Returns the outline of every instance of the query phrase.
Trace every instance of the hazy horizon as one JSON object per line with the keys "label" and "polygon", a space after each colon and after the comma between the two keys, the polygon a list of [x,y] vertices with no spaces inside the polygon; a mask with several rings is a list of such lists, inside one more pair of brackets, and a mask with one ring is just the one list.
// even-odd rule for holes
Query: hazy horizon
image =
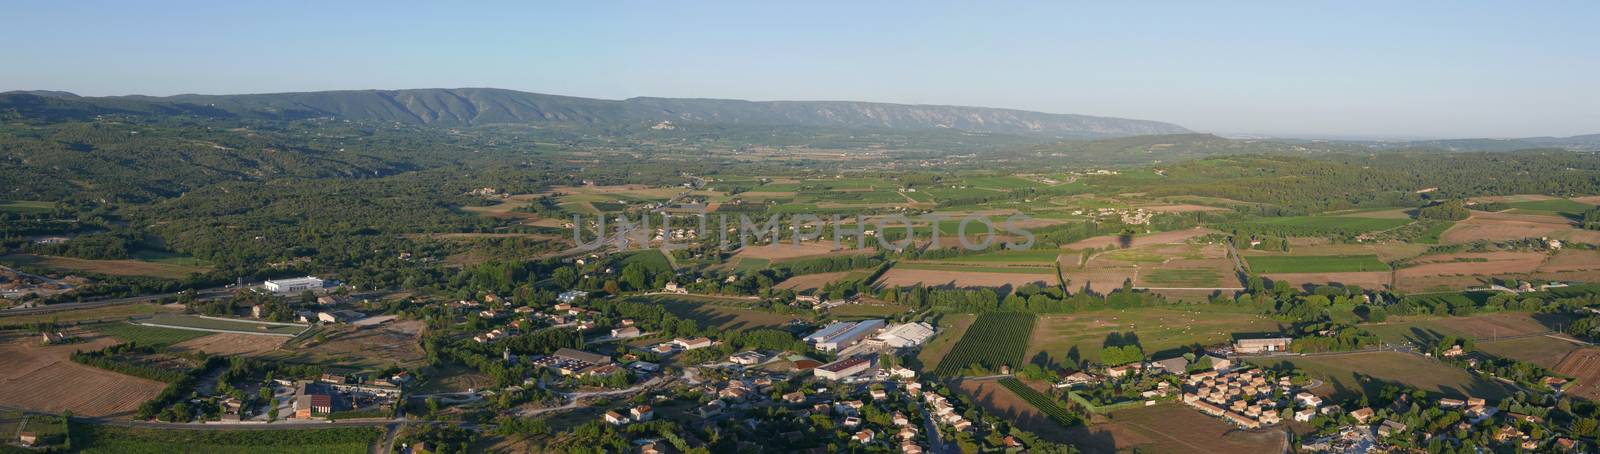
{"label": "hazy horizon", "polygon": [[389,6],[385,4],[238,5],[181,2],[158,8],[88,3],[23,2],[12,6],[10,25],[0,35],[11,43],[0,90],[63,90],[86,96],[261,93],[365,89],[488,87],[591,98],[624,99],[636,96],[767,100],[832,100],[976,106],[1164,121],[1202,132],[1292,137],[1433,138],[1564,136],[1600,133],[1600,87],[1590,79],[1600,71],[1600,55],[1586,27],[1600,17],[1600,5],[1574,2],[1531,5],[1342,3],[1118,6],[1041,4],[971,5],[934,3],[909,5],[830,3],[801,6],[728,3],[677,5],[626,2],[604,5]]}

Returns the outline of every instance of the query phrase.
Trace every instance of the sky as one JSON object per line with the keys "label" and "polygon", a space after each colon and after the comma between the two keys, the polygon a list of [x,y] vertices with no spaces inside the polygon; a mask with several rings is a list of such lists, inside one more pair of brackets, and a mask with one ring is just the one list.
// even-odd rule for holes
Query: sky
{"label": "sky", "polygon": [[1402,138],[1562,136],[1600,132],[1600,2],[1353,1],[1259,2],[828,2],[472,2],[298,2],[194,1],[144,2],[21,0],[0,5],[0,90],[63,90],[89,96],[256,93],[318,90],[487,87],[610,99],[644,96],[787,100],[841,100],[982,106],[1168,121],[1203,132],[1312,137]]}

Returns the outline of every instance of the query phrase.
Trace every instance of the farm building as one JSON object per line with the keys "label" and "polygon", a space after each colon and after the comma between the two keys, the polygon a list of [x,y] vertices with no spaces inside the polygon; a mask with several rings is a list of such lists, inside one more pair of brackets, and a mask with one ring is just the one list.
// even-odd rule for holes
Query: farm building
{"label": "farm building", "polygon": [[1189,361],[1182,357],[1177,357],[1156,361],[1151,364],[1156,368],[1171,374],[1180,375],[1186,374],[1189,365]]}
{"label": "farm building", "polygon": [[[830,325],[808,337],[807,340],[813,342],[816,348],[826,351],[836,351],[853,345],[882,329],[884,325],[884,320],[872,319],[858,322],[841,322]],[[836,329],[836,325],[847,325],[842,328]]]}
{"label": "farm building", "polygon": [[932,337],[934,333],[933,328],[925,323],[918,322],[897,325],[889,328],[880,333],[877,338],[889,346],[897,348],[912,347],[920,345]]}
{"label": "farm building", "polygon": [[607,364],[611,362],[611,358],[607,356],[575,349],[567,348],[560,348],[551,356],[568,361],[582,362],[594,365],[601,364]]}
{"label": "farm building", "polygon": [[1239,354],[1252,354],[1278,352],[1282,352],[1287,351],[1293,339],[1285,337],[1278,338],[1250,339],[1241,339],[1235,342],[1234,351]]}
{"label": "farm building", "polygon": [[709,347],[713,344],[710,339],[703,337],[697,337],[695,338],[678,338],[673,340],[672,343],[686,350],[692,350]]}
{"label": "farm building", "polygon": [[319,289],[325,287],[325,281],[315,277],[307,276],[307,277],[276,280],[267,280],[264,285],[265,289],[271,292],[280,294],[295,293]]}
{"label": "farm building", "polygon": [[837,380],[849,377],[858,374],[867,370],[872,366],[872,358],[864,356],[855,356],[817,367],[813,373],[820,378],[832,380]]}

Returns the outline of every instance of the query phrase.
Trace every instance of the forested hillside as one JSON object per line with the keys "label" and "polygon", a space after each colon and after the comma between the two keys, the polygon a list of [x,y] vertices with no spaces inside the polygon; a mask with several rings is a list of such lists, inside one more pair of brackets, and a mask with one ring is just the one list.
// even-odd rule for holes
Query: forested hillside
{"label": "forested hillside", "polygon": [[325,117],[346,120],[458,126],[506,123],[604,125],[653,125],[666,120],[683,125],[742,125],[906,130],[949,129],[981,132],[1026,133],[1090,137],[1177,133],[1188,131],[1175,125],[1153,121],[974,107],[893,104],[841,101],[782,101],[762,102],[710,99],[634,98],[619,101],[540,94],[490,88],[370,90],[236,95],[183,95],[168,97],[131,96],[88,99],[55,92],[17,92],[0,94],[0,118],[26,118],[79,119],[102,113],[189,113],[207,116],[287,120]]}

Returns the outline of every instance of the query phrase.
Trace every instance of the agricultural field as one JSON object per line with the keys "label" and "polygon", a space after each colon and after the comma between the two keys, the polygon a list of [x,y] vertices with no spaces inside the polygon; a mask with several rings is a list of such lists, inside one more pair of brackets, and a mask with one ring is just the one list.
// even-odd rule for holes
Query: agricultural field
{"label": "agricultural field", "polygon": [[635,301],[648,302],[661,305],[676,316],[691,320],[702,326],[712,326],[725,330],[744,330],[758,328],[770,328],[786,326],[790,321],[801,317],[791,314],[783,314],[739,307],[751,301],[747,299],[717,297],[694,295],[654,295],[634,298]]}
{"label": "agricultural field", "polygon": [[998,264],[992,265],[961,264],[942,262],[900,262],[894,268],[908,270],[941,271],[984,273],[1006,273],[1029,274],[1039,274],[1054,277],[1054,268],[1048,264],[1034,265],[1002,265]]}
{"label": "agricultural field", "polygon": [[151,261],[130,259],[108,260],[93,260],[68,257],[48,256],[28,254],[12,254],[0,258],[0,262],[17,266],[41,267],[68,273],[74,272],[91,273],[119,276],[139,276],[172,279],[185,278],[192,274],[205,272],[209,268],[202,266],[195,266],[197,262],[165,260]]}
{"label": "agricultural field", "polygon": [[84,331],[73,331],[81,340],[75,343],[40,347],[37,336],[0,334],[0,406],[47,412],[71,411],[82,416],[123,416],[131,414],[143,402],[157,396],[166,385],[158,381],[138,378],[72,362],[69,357],[75,350],[98,350],[121,342],[114,338]]}
{"label": "agricultural field", "polygon": [[1600,231],[1578,229],[1568,218],[1552,214],[1544,214],[1490,213],[1474,211],[1468,219],[1459,221],[1442,235],[1441,239],[1445,244],[1464,243],[1479,240],[1501,241],[1545,237],[1577,242],[1600,243]]}
{"label": "agricultural field", "polygon": [[[1016,381],[1016,379],[1008,378],[1001,380],[963,380],[955,388],[989,412],[999,415],[1005,415],[1007,421],[1051,441],[1062,443],[1069,441],[1069,428],[1071,424],[1063,425],[1003,383],[1004,380]],[[1067,414],[1071,421],[1077,421],[1076,415]],[[1030,389],[1033,393],[1046,399],[1050,398]]]}
{"label": "agricultural field", "polygon": [[623,267],[633,264],[638,264],[649,270],[651,274],[670,273],[674,270],[667,257],[659,249],[651,249],[632,253],[623,258],[619,264]]}
{"label": "agricultural field", "polygon": [[184,329],[209,332],[235,333],[290,337],[296,336],[308,329],[308,325],[274,323],[270,323],[241,319],[222,319],[180,314],[158,314],[149,318],[137,321],[140,325],[177,329]]}
{"label": "agricultural field", "polygon": [[[258,351],[264,357],[280,360],[303,363],[335,363],[346,366],[367,368],[414,367],[426,364],[426,354],[420,344],[420,336],[425,326],[424,322],[417,320],[391,322],[371,327],[349,326],[325,327],[312,339],[305,340],[293,348],[276,349],[276,345],[282,345],[282,338],[262,339]],[[221,349],[246,347],[240,345],[218,344],[210,347]]]}
{"label": "agricultural field", "polygon": [[1492,355],[1532,363],[1553,370],[1557,368],[1564,359],[1574,352],[1579,350],[1583,347],[1573,341],[1552,336],[1543,336],[1522,337],[1510,339],[1476,342],[1475,347],[1479,350]]}
{"label": "agricultural field", "polygon": [[1134,333],[1147,356],[1164,352],[1176,354],[1178,349],[1193,345],[1211,345],[1231,342],[1235,333],[1278,332],[1280,327],[1278,322],[1247,311],[1231,311],[1221,308],[1196,309],[1140,308],[1128,310],[1108,310],[1067,314],[1040,315],[1024,355],[1030,363],[1040,361],[1072,367],[1080,360],[1097,361],[1102,348],[1112,334]]}
{"label": "agricultural field", "polygon": [[83,309],[76,309],[50,313],[15,316],[6,316],[0,317],[0,325],[11,326],[21,326],[33,323],[46,322],[53,322],[67,324],[87,323],[95,321],[123,321],[130,317],[139,317],[153,314],[174,312],[176,310],[154,304],[123,304]]}
{"label": "agricultural field", "polygon": [[768,268],[771,262],[769,259],[750,257],[743,257],[738,259],[733,269],[737,272],[746,272],[762,270]]}
{"label": "agricultural field", "polygon": [[1378,260],[1376,255],[1329,256],[1284,255],[1286,256],[1247,256],[1245,259],[1251,271],[1262,274],[1273,273],[1329,273],[1389,271],[1389,266]]}
{"label": "agricultural field", "polygon": [[991,252],[973,255],[960,256],[941,260],[941,262],[972,263],[984,264],[991,263],[1015,263],[1049,265],[1057,260],[1062,251],[1053,249],[1033,249],[1031,250],[1005,251]]}
{"label": "agricultural field", "polygon": [[1506,312],[1458,317],[1405,316],[1391,317],[1384,323],[1368,324],[1362,326],[1377,335],[1386,342],[1393,343],[1411,342],[1428,345],[1445,336],[1450,335],[1469,338],[1482,342],[1508,337],[1526,336],[1552,331],[1555,326],[1565,324],[1569,319],[1565,316],[1550,314],[1537,314],[1521,312]]}
{"label": "agricultural field", "polygon": [[1516,202],[1509,203],[1515,213],[1524,214],[1552,214],[1567,217],[1581,217],[1583,213],[1595,207],[1595,205],[1567,199],[1551,199],[1547,200]]}
{"label": "agricultural field", "polygon": [[1064,426],[1070,426],[1080,422],[1080,418],[1066,409],[1063,405],[1054,398],[1035,389],[1013,377],[1007,377],[999,380],[1000,384],[1033,407],[1054,421]]}
{"label": "agricultural field", "polygon": [[1600,401],[1600,348],[1586,347],[1572,352],[1567,356],[1554,368],[1555,372],[1576,378],[1566,389],[1566,393],[1592,400]]}
{"label": "agricultural field", "polygon": [[1340,216],[1294,216],[1263,218],[1242,223],[1247,226],[1257,226],[1267,228],[1304,229],[1308,231],[1367,232],[1386,230],[1402,226],[1412,221],[1404,218],[1398,219],[1383,217],[1353,216]]}
{"label": "agricultural field", "polygon": [[[966,287],[983,286],[987,287],[1018,286],[1033,283],[1055,284],[1057,279],[1052,268],[1020,268],[1016,269],[996,268],[983,268],[979,270],[971,267],[951,266],[942,267],[938,266],[924,267],[907,267],[911,264],[897,264],[881,277],[878,284],[882,286],[906,286],[923,285],[935,287]],[[1007,270],[1002,272],[994,272],[995,269]]]}
{"label": "agricultural field", "polygon": [[[254,356],[277,349],[286,342],[288,338],[273,336],[262,336],[250,334],[222,333],[215,333],[172,344],[170,349],[182,352],[203,352],[209,355],[221,355],[228,356],[237,355]],[[182,331],[189,333],[198,333],[195,331]]]}
{"label": "agricultural field", "polygon": [[208,336],[213,334],[207,332],[146,326],[125,322],[108,322],[84,327],[86,329],[110,336],[124,342],[133,342],[143,346],[164,346],[181,343],[189,340]]}
{"label": "agricultural field", "polygon": [[940,361],[962,337],[975,320],[976,316],[971,314],[947,314],[940,317],[936,323],[937,334],[919,349],[915,358],[918,365],[917,370],[925,374],[937,368]]}
{"label": "agricultural field", "polygon": [[1222,277],[1216,269],[1195,269],[1185,268],[1183,269],[1161,269],[1153,270],[1142,275],[1143,286],[1156,287],[1216,287],[1221,285]]}
{"label": "agricultural field", "polygon": [[1248,360],[1263,367],[1291,367],[1305,372],[1312,378],[1323,381],[1324,385],[1308,390],[1314,394],[1337,399],[1352,398],[1363,392],[1374,395],[1379,392],[1385,382],[1395,382],[1416,387],[1425,391],[1455,397],[1479,397],[1495,400],[1503,398],[1513,391],[1509,386],[1488,378],[1473,375],[1462,369],[1414,354],[1387,351],[1300,357],[1289,359],[1265,358]]}
{"label": "agricultural field", "polygon": [[1068,439],[1084,454],[1106,454],[1130,452],[1175,453],[1257,453],[1289,451],[1286,434],[1280,429],[1269,429],[1254,431],[1239,430],[1218,418],[1208,416],[1180,404],[1162,404],[1148,407],[1137,407],[1115,411],[1103,419],[1099,418],[1090,425],[1071,428]]}
{"label": "agricultural field", "polygon": [[1004,364],[1014,367],[1022,366],[1029,338],[1037,318],[1034,314],[1016,313],[985,313],[980,315],[946,356],[941,359],[933,374],[943,376],[955,376],[974,364],[981,364],[994,371]]}
{"label": "agricultural field", "polygon": [[78,425],[73,428],[73,447],[83,453],[143,453],[202,452],[222,454],[240,454],[298,452],[306,453],[355,454],[367,453],[383,434],[382,429],[365,427],[331,428],[308,428],[291,431],[279,430],[245,430],[155,429],[133,428],[103,425]]}
{"label": "agricultural field", "polygon": [[0,200],[0,213],[34,214],[51,212],[54,208],[55,204],[51,202],[35,201]]}
{"label": "agricultural field", "polygon": [[830,283],[844,280],[861,279],[867,278],[872,274],[872,270],[853,270],[846,271],[808,274],[793,276],[774,287],[778,289],[788,289],[802,292],[821,288]]}

